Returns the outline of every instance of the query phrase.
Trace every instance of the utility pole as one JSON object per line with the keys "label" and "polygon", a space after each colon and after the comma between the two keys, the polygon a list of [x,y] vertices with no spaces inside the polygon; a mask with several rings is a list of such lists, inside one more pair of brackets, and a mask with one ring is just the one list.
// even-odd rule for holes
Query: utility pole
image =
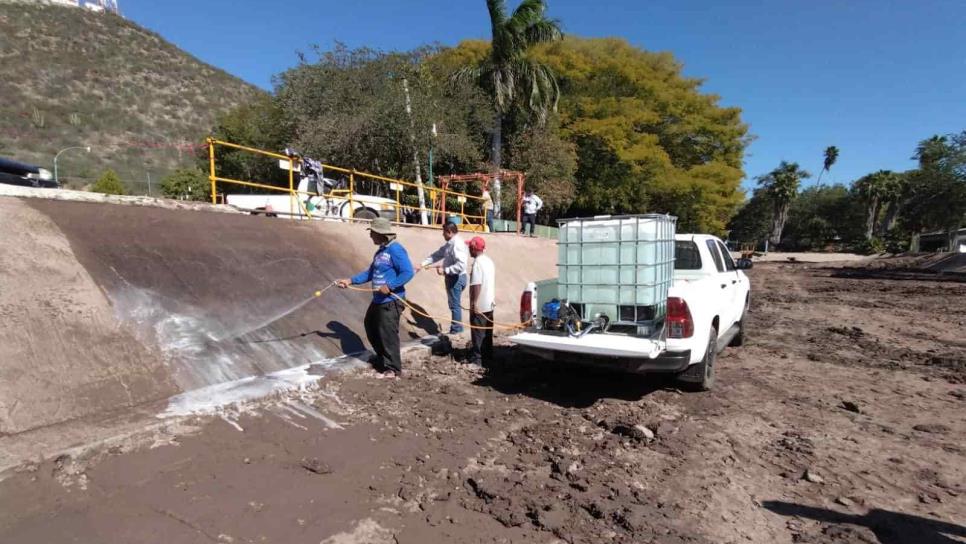
{"label": "utility pole", "polygon": [[433,174],[433,156],[437,135],[437,130],[436,123],[432,123],[431,133],[432,137],[429,150],[428,177],[427,181],[430,187],[436,186],[435,185]]}
{"label": "utility pole", "polygon": [[415,123],[412,114],[411,101],[407,77],[403,77],[402,80],[405,97],[405,109],[410,122],[410,138],[413,151],[413,157],[414,163],[421,223],[426,226],[429,222],[425,204],[424,187],[422,182],[420,165],[416,143],[415,130]]}
{"label": "utility pole", "polygon": [[147,176],[148,192],[148,196],[151,196],[151,178],[149,170],[147,173],[146,171]]}
{"label": "utility pole", "polygon": [[494,211],[493,212],[495,219],[500,218],[502,211],[502,186],[500,172],[502,164],[502,114],[498,111],[496,112],[494,130],[492,134],[492,164]]}

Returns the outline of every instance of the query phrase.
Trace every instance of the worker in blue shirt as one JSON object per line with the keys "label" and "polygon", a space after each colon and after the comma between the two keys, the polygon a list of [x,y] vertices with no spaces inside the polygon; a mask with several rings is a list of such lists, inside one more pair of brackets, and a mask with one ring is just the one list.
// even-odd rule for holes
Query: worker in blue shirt
{"label": "worker in blue shirt", "polygon": [[375,358],[371,361],[381,377],[401,377],[402,369],[399,333],[399,322],[404,306],[400,299],[405,298],[405,284],[413,278],[414,270],[406,250],[396,239],[396,235],[390,222],[383,218],[375,218],[369,229],[371,241],[379,247],[368,269],[350,278],[336,280],[336,285],[342,288],[371,282],[374,291],[372,301],[366,313],[364,323],[367,337],[375,353]]}

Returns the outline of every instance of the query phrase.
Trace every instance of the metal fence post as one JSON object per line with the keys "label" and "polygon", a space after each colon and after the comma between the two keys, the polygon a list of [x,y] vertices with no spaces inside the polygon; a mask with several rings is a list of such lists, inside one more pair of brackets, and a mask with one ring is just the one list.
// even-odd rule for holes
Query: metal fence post
{"label": "metal fence post", "polygon": [[210,136],[207,140],[209,151],[209,162],[210,172],[209,177],[211,188],[211,196],[212,204],[217,204],[216,187],[215,159],[214,150],[214,144],[213,140]]}
{"label": "metal fence post", "polygon": [[349,218],[352,219],[354,218],[354,196],[355,184],[354,186],[355,168],[350,172],[349,181]]}

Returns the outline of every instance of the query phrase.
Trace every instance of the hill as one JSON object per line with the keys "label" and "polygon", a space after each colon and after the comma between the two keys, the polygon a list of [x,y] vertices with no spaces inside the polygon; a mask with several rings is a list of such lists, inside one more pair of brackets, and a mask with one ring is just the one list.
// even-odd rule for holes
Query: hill
{"label": "hill", "polygon": [[172,169],[193,160],[193,148],[204,138],[216,115],[262,91],[195,58],[153,33],[117,15],[76,8],[0,0],[0,143],[0,155],[53,169],[53,158],[59,149],[79,145],[90,145],[93,152],[73,151],[63,154],[58,161],[62,182],[75,187],[88,183],[106,168],[114,168],[133,192],[146,193],[148,174],[155,182]]}

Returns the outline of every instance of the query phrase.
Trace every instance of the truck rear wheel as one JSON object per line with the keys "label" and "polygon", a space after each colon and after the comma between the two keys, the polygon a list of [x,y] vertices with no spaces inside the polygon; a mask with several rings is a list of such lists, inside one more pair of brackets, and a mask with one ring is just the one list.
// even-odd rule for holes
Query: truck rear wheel
{"label": "truck rear wheel", "polygon": [[683,382],[686,388],[693,391],[707,391],[713,388],[715,377],[715,368],[717,349],[717,329],[712,326],[710,330],[708,345],[704,357],[701,362],[691,365],[678,376],[679,381]]}

